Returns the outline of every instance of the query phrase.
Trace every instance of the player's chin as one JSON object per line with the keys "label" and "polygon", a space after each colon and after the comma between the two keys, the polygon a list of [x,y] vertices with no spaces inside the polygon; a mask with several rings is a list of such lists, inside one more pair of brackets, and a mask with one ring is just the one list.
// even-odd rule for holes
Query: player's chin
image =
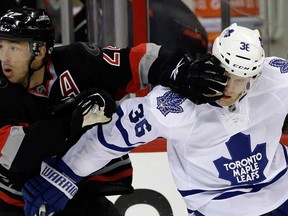
{"label": "player's chin", "polygon": [[18,84],[22,82],[22,79],[14,75],[10,75],[12,76],[6,76],[6,77],[11,83]]}
{"label": "player's chin", "polygon": [[235,99],[229,96],[223,96],[222,98],[216,101],[217,103],[218,104],[222,106],[227,106],[231,105],[235,103]]}

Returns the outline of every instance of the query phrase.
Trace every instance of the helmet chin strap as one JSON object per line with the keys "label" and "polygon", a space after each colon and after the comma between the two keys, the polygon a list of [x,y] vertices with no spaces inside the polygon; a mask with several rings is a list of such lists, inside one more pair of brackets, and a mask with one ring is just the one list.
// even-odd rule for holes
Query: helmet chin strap
{"label": "helmet chin strap", "polygon": [[35,59],[35,55],[32,55],[30,61],[29,60],[28,71],[28,75],[26,89],[29,89],[30,84],[31,80],[31,77],[34,73],[35,72],[39,70],[43,67],[45,66],[45,62],[43,60],[42,62],[36,69],[32,69],[32,63]]}
{"label": "helmet chin strap", "polygon": [[28,77],[26,89],[29,89],[30,84],[31,80],[31,77],[34,73],[35,72],[39,70],[43,67],[44,67],[47,61],[48,57],[47,55],[50,55],[52,51],[53,50],[49,49],[48,52],[46,52],[44,59],[38,67],[34,69],[32,69],[32,62],[36,59],[34,58],[40,54],[40,47],[41,45],[37,42],[32,42],[34,43],[29,43],[33,54],[32,53],[31,57],[29,61],[28,70]]}
{"label": "helmet chin strap", "polygon": [[29,89],[30,84],[30,80],[32,75],[34,72],[31,67],[32,62],[34,61],[35,57],[36,56],[32,55],[29,61],[28,68],[28,73],[27,82],[25,87],[27,88],[25,89]]}

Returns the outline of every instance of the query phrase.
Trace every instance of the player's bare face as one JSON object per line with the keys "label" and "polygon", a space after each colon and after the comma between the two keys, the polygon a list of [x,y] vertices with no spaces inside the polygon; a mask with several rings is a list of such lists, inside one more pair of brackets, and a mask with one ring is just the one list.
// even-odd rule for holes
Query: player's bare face
{"label": "player's bare face", "polygon": [[29,60],[31,56],[31,52],[30,50],[29,43],[27,42],[20,41],[0,40],[0,57],[3,73],[11,83],[22,83],[26,82],[28,75],[28,70]]}
{"label": "player's bare face", "polygon": [[245,90],[247,85],[251,78],[245,78],[241,77],[228,73],[226,73],[226,74],[228,78],[228,83],[223,93],[223,97],[221,99],[217,100],[217,103],[222,106],[228,106],[235,103],[239,98],[240,94]]}

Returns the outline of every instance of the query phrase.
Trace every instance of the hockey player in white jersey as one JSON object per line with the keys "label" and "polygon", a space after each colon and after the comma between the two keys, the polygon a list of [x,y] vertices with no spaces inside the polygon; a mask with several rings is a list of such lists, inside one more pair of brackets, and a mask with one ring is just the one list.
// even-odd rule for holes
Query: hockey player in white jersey
{"label": "hockey player in white jersey", "polygon": [[[196,104],[163,86],[157,86],[146,97],[127,99],[119,106],[110,123],[102,125],[98,125],[87,131],[62,159],[57,162],[58,171],[43,161],[41,174],[28,182],[23,189],[23,194],[26,204],[25,209],[28,216],[31,209],[38,209],[44,202],[50,212],[58,208],[60,202],[73,196],[77,189],[76,183],[83,177],[102,167],[112,159],[126,153],[139,146],[149,142],[158,137],[163,137],[167,139],[167,151],[170,167],[176,185],[186,204],[188,215],[227,216],[288,215],[288,177],[287,166],[288,160],[287,147],[279,143],[284,119],[288,111],[288,62],[284,59],[273,57],[265,58],[261,37],[258,30],[253,30],[232,24],[217,37],[213,45],[212,54],[219,59],[226,71],[228,83],[223,93],[223,97],[215,102]],[[173,82],[174,77],[181,76],[182,68],[190,64],[186,58],[180,58],[169,82]]]}

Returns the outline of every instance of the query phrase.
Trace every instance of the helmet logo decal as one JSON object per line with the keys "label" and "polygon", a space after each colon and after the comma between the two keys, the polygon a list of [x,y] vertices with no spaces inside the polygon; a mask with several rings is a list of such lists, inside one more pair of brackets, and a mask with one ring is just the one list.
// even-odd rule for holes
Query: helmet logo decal
{"label": "helmet logo decal", "polygon": [[186,99],[187,98],[182,97],[178,94],[171,91],[167,91],[163,96],[157,97],[157,107],[164,116],[166,116],[170,113],[180,113],[184,111],[181,105]]}
{"label": "helmet logo decal", "polygon": [[227,29],[224,34],[224,38],[229,37],[231,34],[232,33],[234,32],[234,29]]}
{"label": "helmet logo decal", "polygon": [[46,15],[44,14],[40,16],[36,19],[36,22],[43,21],[50,21],[50,18]]}
{"label": "helmet logo decal", "polygon": [[263,41],[261,37],[259,37],[260,44],[263,49]]}
{"label": "helmet logo decal", "polygon": [[11,30],[2,26],[0,26],[0,31],[9,32]]}
{"label": "helmet logo decal", "polygon": [[14,18],[15,16],[19,16],[23,14],[16,12],[10,12],[6,14],[5,17]]}
{"label": "helmet logo decal", "polygon": [[273,59],[269,62],[269,66],[270,65],[273,67],[280,68],[280,72],[283,73],[288,73],[288,61],[287,61],[283,59]]}
{"label": "helmet logo decal", "polygon": [[250,68],[250,67],[238,65],[237,64],[233,64],[233,67],[235,67],[242,70],[249,70]]}

